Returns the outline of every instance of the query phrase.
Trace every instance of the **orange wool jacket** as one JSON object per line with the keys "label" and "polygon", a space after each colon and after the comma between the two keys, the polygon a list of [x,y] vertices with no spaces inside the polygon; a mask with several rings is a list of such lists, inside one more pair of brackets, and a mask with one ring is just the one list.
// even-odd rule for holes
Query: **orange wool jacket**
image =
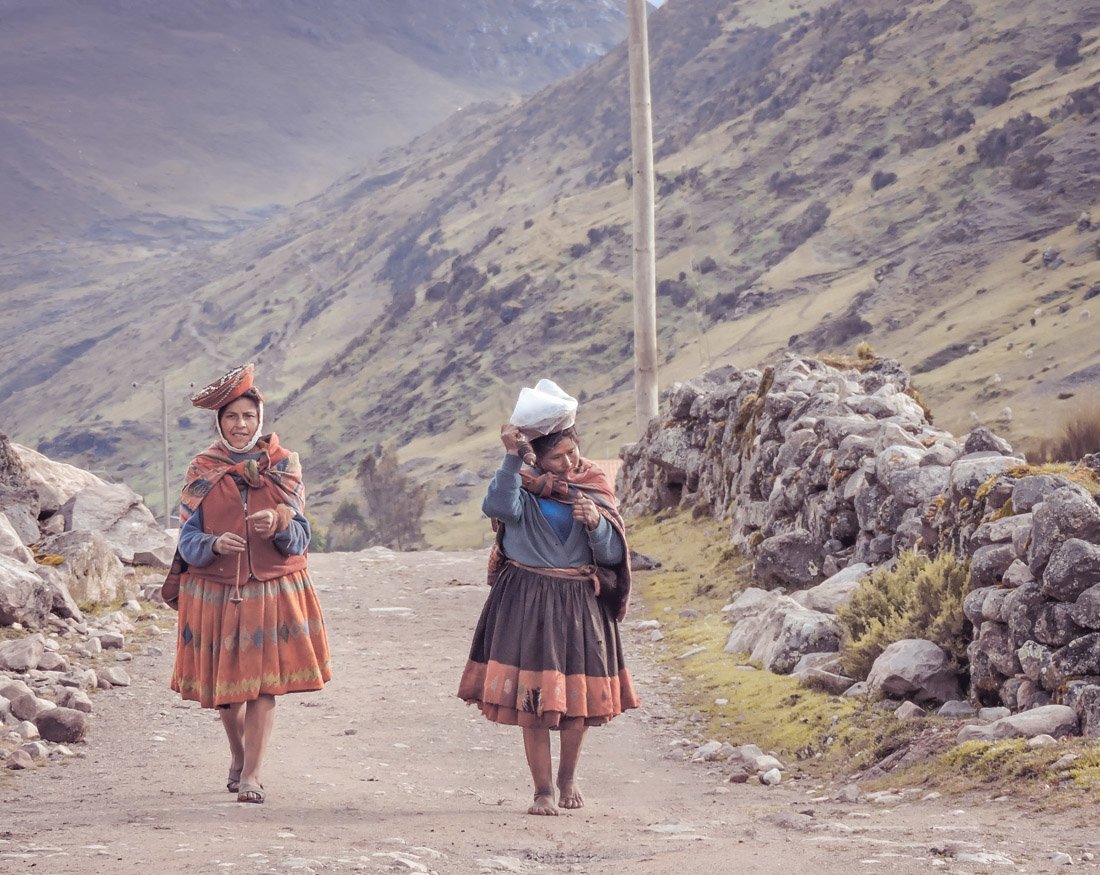
{"label": "orange wool jacket", "polygon": [[246,493],[247,508],[242,501],[240,492],[232,476],[224,475],[219,478],[202,501],[203,528],[206,533],[219,535],[225,532],[234,532],[247,540],[247,550],[242,554],[215,555],[213,563],[193,570],[196,575],[224,584],[245,583],[250,579],[262,581],[271,580],[306,568],[307,560],[305,555],[285,555],[270,541],[247,531],[245,516],[267,509],[278,511],[279,507],[286,508],[287,496],[269,479],[264,477],[258,487],[247,486]]}

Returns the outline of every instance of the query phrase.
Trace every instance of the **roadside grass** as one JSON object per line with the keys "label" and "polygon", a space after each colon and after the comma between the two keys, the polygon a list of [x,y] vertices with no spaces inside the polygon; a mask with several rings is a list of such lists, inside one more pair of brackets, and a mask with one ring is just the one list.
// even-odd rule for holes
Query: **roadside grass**
{"label": "roadside grass", "polygon": [[[1059,807],[1100,799],[1100,740],[1076,738],[1045,747],[1028,748],[1026,740],[954,744],[955,734],[966,721],[932,717],[904,722],[865,697],[850,699],[808,689],[791,678],[748,667],[746,656],[722,652],[731,629],[720,610],[750,584],[747,562],[729,545],[724,524],[712,519],[692,520],[689,512],[669,513],[630,521],[632,548],[664,563],[660,569],[635,573],[636,588],[643,604],[645,618],[660,620],[663,639],[652,652],[665,675],[683,680],[672,694],[682,716],[695,714],[699,743],[712,739],[737,745],[752,743],[785,759],[791,773],[844,783],[890,756],[908,749],[903,766],[860,784],[867,790],[914,786],[953,795],[992,792]],[[1053,768],[1064,754],[1078,755],[1072,763]],[[698,646],[705,649],[688,657],[684,655]]]}

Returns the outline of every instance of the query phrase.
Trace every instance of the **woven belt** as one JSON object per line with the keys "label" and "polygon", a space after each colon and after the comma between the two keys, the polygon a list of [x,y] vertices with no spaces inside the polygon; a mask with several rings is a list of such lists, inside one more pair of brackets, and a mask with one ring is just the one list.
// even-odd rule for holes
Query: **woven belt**
{"label": "woven belt", "polygon": [[600,594],[600,582],[596,565],[587,565],[574,568],[537,567],[526,565],[510,559],[505,563],[519,569],[551,577],[565,579],[588,579],[593,585],[596,596]]}

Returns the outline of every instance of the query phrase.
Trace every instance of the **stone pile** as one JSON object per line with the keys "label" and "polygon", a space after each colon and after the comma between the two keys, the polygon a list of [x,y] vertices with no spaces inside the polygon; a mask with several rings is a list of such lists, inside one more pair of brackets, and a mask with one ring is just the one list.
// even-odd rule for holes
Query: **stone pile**
{"label": "stone pile", "polygon": [[[11,768],[21,768],[83,739],[92,703],[87,691],[130,684],[123,665],[133,656],[123,649],[126,635],[134,628],[125,610],[99,618],[86,618],[83,609],[125,601],[131,614],[142,609],[133,599],[143,584],[139,567],[167,568],[174,551],[174,540],[158,523],[137,494],[125,486],[108,483],[86,471],[51,460],[34,451],[14,444],[0,433],[0,754]],[[158,591],[161,573],[145,578],[147,596]]]}
{"label": "stone pile", "polygon": [[[727,651],[750,654],[773,671],[802,671],[826,688],[849,681],[824,664],[839,641],[834,613],[870,571],[914,547],[933,553],[948,550],[970,563],[972,585],[964,610],[974,626],[968,682],[975,701],[1023,710],[1055,703],[1071,706],[1086,734],[1100,736],[1100,507],[1085,482],[1097,487],[1084,460],[1072,477],[1034,472],[1006,441],[981,427],[960,438],[932,425],[902,366],[882,359],[843,371],[817,360],[789,356],[777,366],[758,371],[725,367],[673,387],[665,410],[638,442],[624,448],[618,490],[628,514],[651,513],[678,506],[728,522],[729,539],[751,559],[756,584],[726,608],[734,628]],[[939,703],[958,696],[957,680],[942,676],[947,655],[930,653],[931,642],[900,642],[891,669],[872,670],[865,689]],[[907,692],[900,691],[899,659],[910,678]]]}
{"label": "stone pile", "polygon": [[[71,746],[85,739],[98,692],[131,685],[126,665],[133,660],[131,635],[136,631],[134,620],[154,621],[156,614],[147,614],[136,600],[127,600],[122,609],[94,619],[50,616],[43,630],[31,634],[16,624],[10,631],[27,633],[0,642],[0,764],[16,771],[75,755]],[[142,632],[156,636],[162,630],[146,621]]]}

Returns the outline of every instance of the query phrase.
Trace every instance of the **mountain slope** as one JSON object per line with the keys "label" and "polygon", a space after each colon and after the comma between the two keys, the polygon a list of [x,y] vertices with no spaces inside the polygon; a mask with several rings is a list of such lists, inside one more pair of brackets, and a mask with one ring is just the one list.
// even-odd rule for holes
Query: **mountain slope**
{"label": "mountain slope", "polygon": [[298,201],[329,185],[334,178],[436,124],[468,102],[534,91],[595,59],[619,39],[625,25],[621,2],[509,0],[407,0],[364,3],[353,0],[196,0],[183,4],[159,0],[138,4],[112,0],[12,0],[0,9],[0,194],[6,207],[0,225],[3,255],[74,238],[102,244],[187,239],[197,229],[175,219],[201,219],[215,232],[250,220],[249,211]]}
{"label": "mountain slope", "polygon": [[[849,349],[861,339],[916,368],[924,396],[947,428],[965,433],[971,413],[1022,441],[1049,433],[1062,410],[1100,382],[1086,299],[1098,281],[1097,229],[1076,223],[1081,211],[1098,211],[1099,8],[1067,0],[928,0],[885,9],[875,2],[805,3],[797,10],[720,0],[679,0],[651,16],[658,184],[659,316],[664,382],[725,362],[752,366],[783,352]],[[99,342],[45,362],[38,350],[57,346],[39,326],[17,340],[37,377],[0,376],[0,410],[23,441],[45,438],[52,453],[76,453],[89,443],[121,474],[142,476],[152,429],[139,424],[155,396],[125,392],[134,369],[168,372],[178,398],[187,382],[240,358],[259,360],[286,439],[303,450],[322,498],[346,487],[364,445],[399,438],[413,471],[436,478],[451,465],[488,466],[494,453],[490,430],[505,416],[518,385],[546,374],[583,395],[589,454],[607,457],[629,437],[631,357],[629,140],[625,49],[620,47],[593,66],[513,107],[474,107],[311,201],[196,258],[167,261],[100,287],[73,295],[59,325],[96,324]],[[159,319],[135,324],[124,303],[140,297]],[[179,443],[196,443],[201,433],[187,427]]]}

